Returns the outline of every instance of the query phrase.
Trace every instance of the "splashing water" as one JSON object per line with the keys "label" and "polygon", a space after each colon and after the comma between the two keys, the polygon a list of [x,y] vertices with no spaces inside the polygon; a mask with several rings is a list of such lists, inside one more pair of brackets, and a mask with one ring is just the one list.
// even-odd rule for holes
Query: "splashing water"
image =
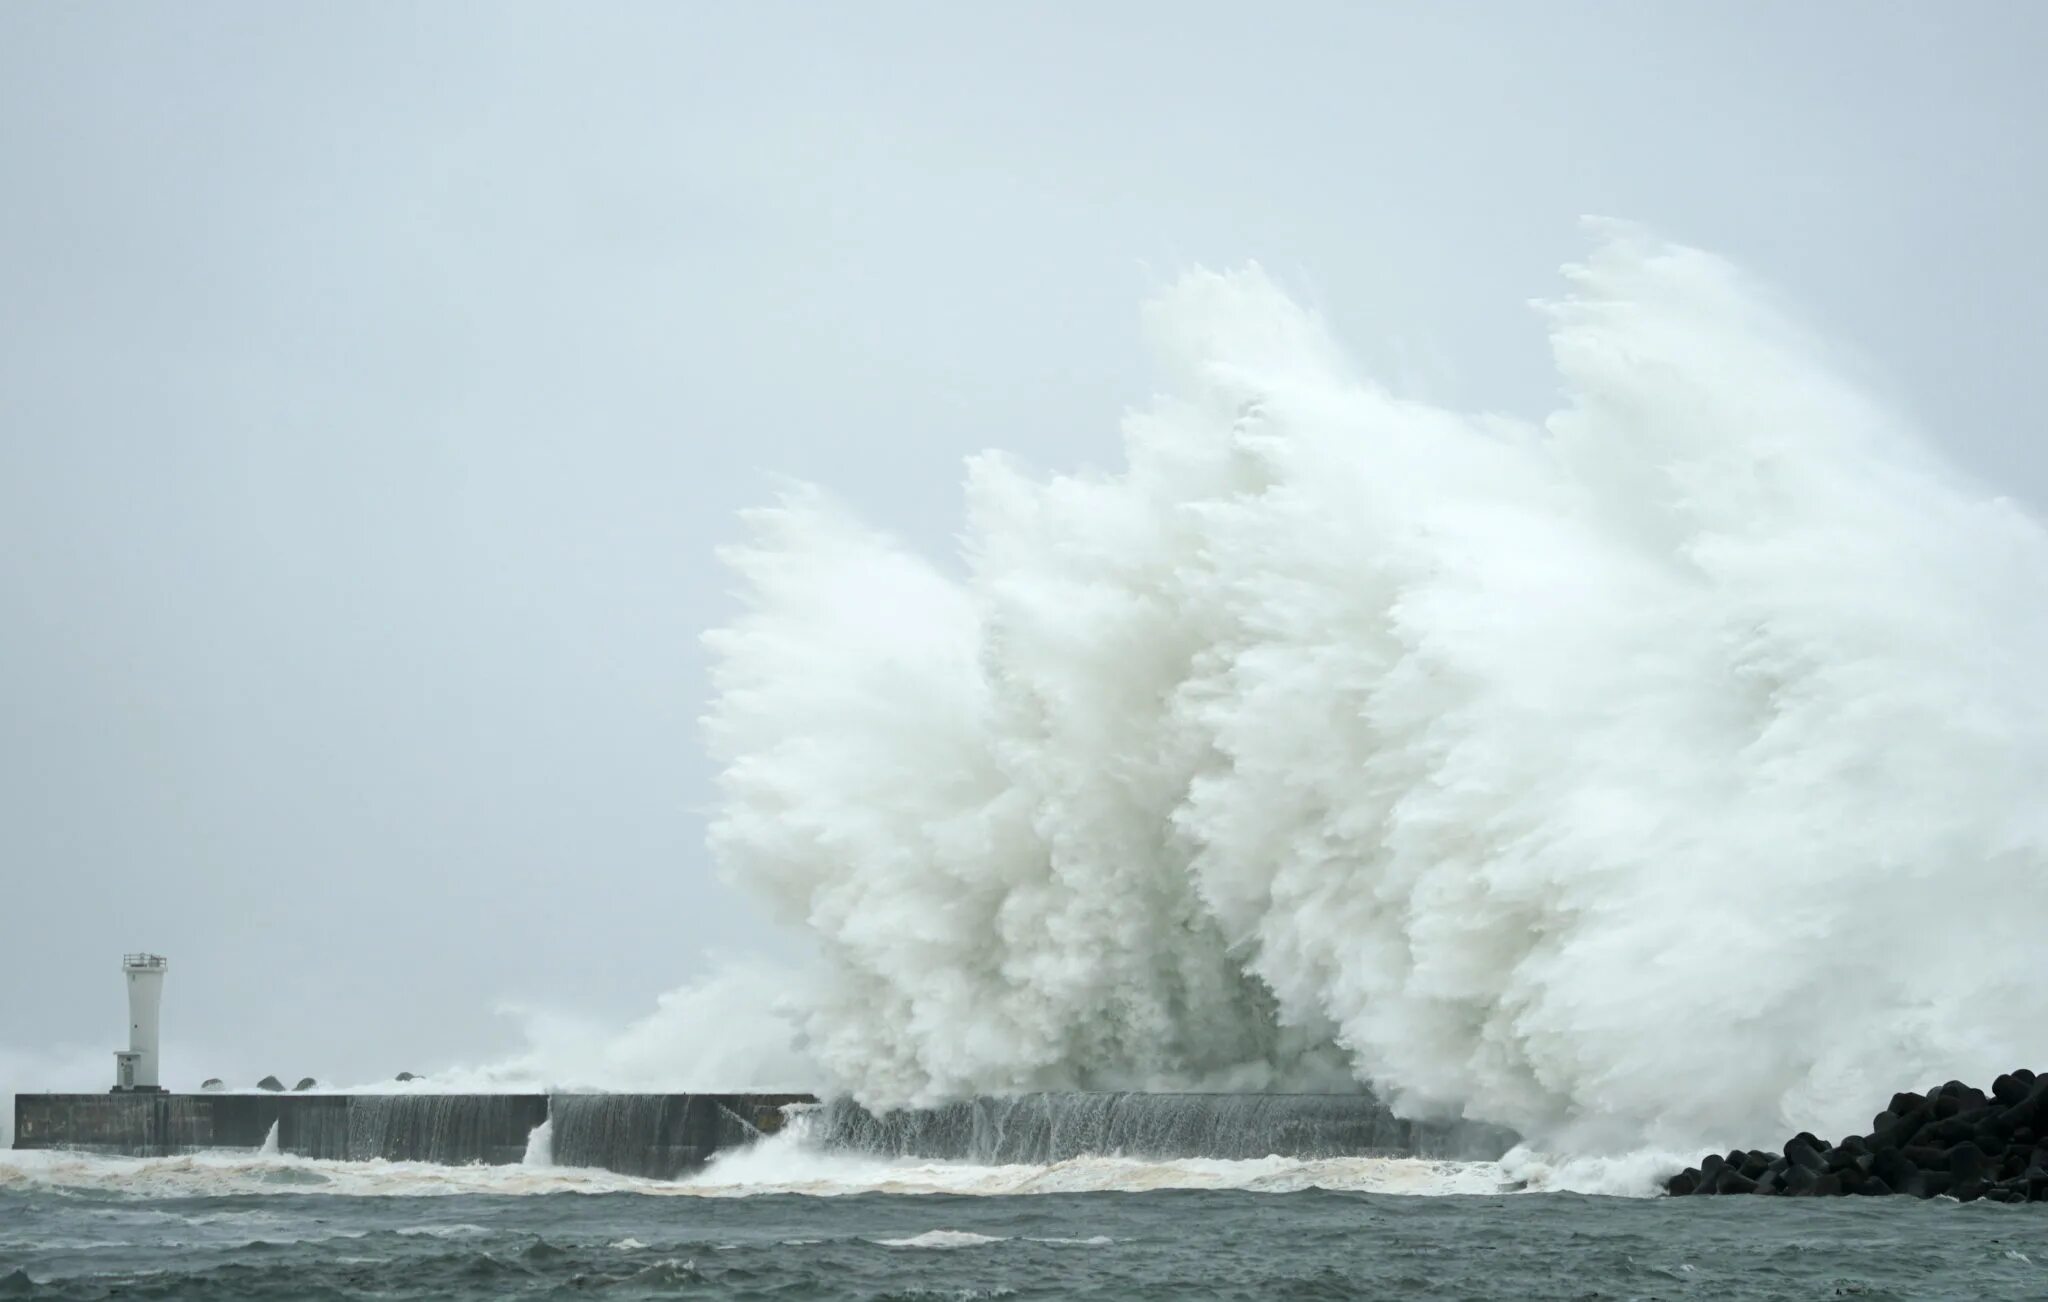
{"label": "splashing water", "polygon": [[746,583],[745,613],[707,638],[717,664],[707,736],[724,770],[712,844],[728,872],[814,936],[828,971],[805,1024],[816,1061],[870,1104],[931,1103],[984,1092],[1161,1085],[1247,1089],[1365,1080],[1407,1115],[1462,1114],[1583,1152],[1849,1128],[1896,1089],[2048,1058],[2048,994],[2032,939],[2048,919],[2047,539],[2033,517],[1955,476],[1914,432],[1831,370],[1820,348],[1722,261],[1611,227],[1546,315],[1565,400],[1540,427],[1405,402],[1350,374],[1323,328],[1256,271],[1188,276],[1150,308],[1149,325],[1172,377],[1169,391],[1125,423],[1121,474],[1034,478],[994,453],[969,462],[963,578],[851,520],[811,490],[748,516],[749,538],[725,557]]}
{"label": "splashing water", "polygon": [[757,958],[727,958],[696,979],[661,996],[654,1011],[621,1028],[544,1007],[507,1006],[500,1011],[520,1017],[526,1042],[522,1051],[494,1063],[440,1067],[429,1078],[408,1082],[376,1081],[350,1086],[350,1092],[544,1092],[591,1089],[647,1092],[806,1091],[818,1083],[816,1069],[793,1044],[789,1005],[801,1005],[809,974]]}
{"label": "splashing water", "polygon": [[553,1167],[552,1130],[552,1116],[537,1124],[529,1134],[527,1144],[520,1165],[527,1168],[540,1169]]}

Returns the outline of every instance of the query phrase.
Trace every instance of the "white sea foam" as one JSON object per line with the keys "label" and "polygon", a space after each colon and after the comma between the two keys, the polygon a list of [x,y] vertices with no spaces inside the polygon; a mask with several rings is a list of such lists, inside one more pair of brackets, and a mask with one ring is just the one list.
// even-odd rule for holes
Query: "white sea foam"
{"label": "white sea foam", "polygon": [[1194,1189],[1281,1193],[1313,1188],[1399,1194],[1493,1194],[1505,1188],[1510,1178],[1496,1164],[1372,1158],[1149,1161],[1111,1156],[1079,1158],[1047,1165],[1005,1165],[861,1159],[805,1148],[778,1137],[753,1149],[732,1151],[692,1178],[676,1181],[650,1180],[591,1169],[517,1166],[437,1166],[419,1163],[347,1162],[223,1153],[143,1159],[32,1152],[0,1154],[0,1186],[111,1190],[157,1197],[210,1197],[244,1194],[431,1196],[466,1194],[529,1195],[568,1192],[640,1193],[652,1196],[723,1198],[788,1193],[826,1197],[871,1193],[910,1195],[1005,1196],[1052,1193]]}
{"label": "white sea foam", "polygon": [[470,1223],[401,1227],[395,1231],[398,1235],[410,1237],[429,1237],[443,1239],[462,1239],[486,1237],[494,1233],[488,1227]]}
{"label": "white sea foam", "polygon": [[[874,1240],[881,1246],[928,1249],[952,1249],[982,1246],[1012,1241],[1010,1236],[993,1236],[967,1231],[936,1229],[905,1238]],[[1025,1237],[1024,1241],[1054,1246],[1109,1246],[1115,1242],[1110,1236],[1084,1237]]]}
{"label": "white sea foam", "polygon": [[906,1238],[875,1240],[881,1246],[927,1249],[953,1249],[986,1245],[1008,1241],[1007,1236],[990,1236],[972,1232],[937,1229]]}
{"label": "white sea foam", "polygon": [[1000,1165],[868,1156],[815,1148],[798,1132],[779,1135],[752,1146],[723,1153],[683,1187],[704,1197],[783,1193],[830,1196],[871,1192],[995,1196],[1053,1193],[1201,1189],[1289,1192],[1312,1188],[1385,1193],[1442,1194],[1492,1194],[1514,1180],[1495,1163],[1393,1158],[1146,1159],[1116,1155],[1089,1155],[1047,1164],[1025,1163]]}
{"label": "white sea foam", "polygon": [[1244,1089],[1355,1074],[1409,1114],[1457,1113],[1510,1125],[1553,1151],[1581,1154],[1775,1140],[1797,1126],[1842,1134],[1894,1090],[2048,1059],[2048,999],[2037,948],[2048,904],[2048,537],[2032,514],[1954,475],[1919,434],[1863,393],[1763,294],[1714,257],[1607,227],[1547,316],[1564,402],[1540,425],[1404,402],[1350,373],[1324,328],[1256,271],[1189,275],[1150,310],[1170,387],[1123,426],[1125,469],[1110,475],[1034,476],[999,454],[970,462],[961,566],[930,562],[805,489],[747,517],[748,539],[725,554],[744,586],[745,612],[709,637],[717,692],[706,733],[724,772],[711,841],[729,874],[814,938],[825,967],[803,1027],[822,1068],[871,1103],[925,1102],[1014,1089],[1205,1083]]}
{"label": "white sea foam", "polygon": [[1701,1160],[1699,1152],[1649,1148],[1611,1155],[1581,1156],[1544,1154],[1521,1145],[1504,1156],[1498,1164],[1502,1177],[1520,1192],[1568,1192],[1642,1198],[1662,1194],[1664,1180],[1674,1173]]}

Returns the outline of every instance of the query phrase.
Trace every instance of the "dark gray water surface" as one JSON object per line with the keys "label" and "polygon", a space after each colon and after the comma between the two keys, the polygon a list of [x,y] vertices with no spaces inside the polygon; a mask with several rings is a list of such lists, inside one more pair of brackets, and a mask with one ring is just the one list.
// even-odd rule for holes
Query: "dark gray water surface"
{"label": "dark gray water surface", "polygon": [[2048,1208],[1899,1200],[1635,1200],[1550,1194],[1484,1197],[1410,1197],[1311,1190],[1286,1194],[1180,1191],[981,1197],[866,1194],[841,1197],[666,1198],[631,1193],[398,1197],[289,1192],[182,1199],[37,1187],[0,1191],[0,1298],[459,1298],[548,1297],[839,1298],[1872,1298],[2039,1298],[2048,1295]]}

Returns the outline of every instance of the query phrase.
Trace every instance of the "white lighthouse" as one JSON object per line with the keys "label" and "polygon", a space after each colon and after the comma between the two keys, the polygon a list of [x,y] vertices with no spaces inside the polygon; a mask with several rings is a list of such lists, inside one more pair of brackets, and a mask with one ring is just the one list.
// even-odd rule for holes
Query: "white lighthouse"
{"label": "white lighthouse", "polygon": [[117,1063],[117,1082],[114,1092],[159,1091],[159,1011],[163,981],[168,961],[162,956],[145,953],[124,955],[123,970],[126,977],[130,1022],[129,1049],[115,1052]]}

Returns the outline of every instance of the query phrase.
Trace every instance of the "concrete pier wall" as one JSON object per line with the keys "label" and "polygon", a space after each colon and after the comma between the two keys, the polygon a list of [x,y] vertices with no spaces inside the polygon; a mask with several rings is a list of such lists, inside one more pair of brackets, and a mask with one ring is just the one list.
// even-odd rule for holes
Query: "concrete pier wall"
{"label": "concrete pier wall", "polygon": [[552,1115],[553,1153],[559,1165],[600,1167],[634,1175],[669,1179],[700,1167],[721,1149],[742,1145],[779,1128],[784,1105],[816,1101],[802,1094],[664,1095],[594,1094],[421,1094],[19,1094],[15,1100],[14,1147],[150,1157],[214,1149],[257,1150],[275,1125],[280,1152],[313,1158],[505,1165],[521,1162],[533,1130]]}
{"label": "concrete pier wall", "polygon": [[[786,1105],[818,1103],[804,1094],[26,1094],[16,1099],[15,1146],[158,1157],[206,1149],[256,1150],[275,1126],[280,1152],[321,1159],[507,1165],[522,1161],[535,1128],[547,1121],[553,1163],[667,1180],[698,1169],[720,1151],[745,1145],[782,1128]],[[1157,1158],[1408,1156],[1494,1160],[1517,1141],[1504,1129],[1464,1122],[1426,1123],[1399,1118],[1369,1094],[1273,1095],[1061,1092],[966,1100],[940,1107],[874,1114],[843,1098],[806,1110],[806,1141],[825,1149],[870,1155],[994,1163],[1049,1163],[1091,1153]]]}

